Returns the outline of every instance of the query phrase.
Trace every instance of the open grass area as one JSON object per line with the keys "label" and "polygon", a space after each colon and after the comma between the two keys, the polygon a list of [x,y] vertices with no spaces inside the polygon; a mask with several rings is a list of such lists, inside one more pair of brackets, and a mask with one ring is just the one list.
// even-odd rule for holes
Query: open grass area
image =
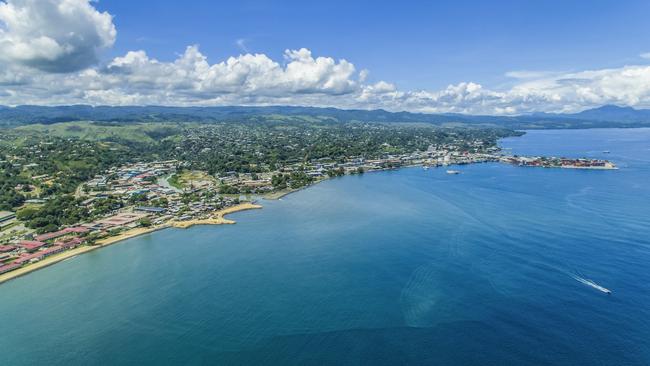
{"label": "open grass area", "polygon": [[179,181],[179,174],[174,174],[168,178],[167,181],[171,186],[178,189],[182,189],[184,188],[183,184]]}
{"label": "open grass area", "polygon": [[100,141],[105,140],[119,140],[150,143],[164,139],[173,138],[181,132],[181,128],[175,123],[123,123],[117,124],[84,121],[80,122],[70,122],[51,124],[36,124],[19,127],[15,129],[22,132],[41,134],[65,138],[78,138],[86,140]]}
{"label": "open grass area", "polygon": [[211,176],[204,171],[190,170],[186,170],[177,173],[171,176],[168,180],[169,184],[174,187],[180,189],[188,188],[192,186],[196,187],[199,186],[218,186],[218,180]]}

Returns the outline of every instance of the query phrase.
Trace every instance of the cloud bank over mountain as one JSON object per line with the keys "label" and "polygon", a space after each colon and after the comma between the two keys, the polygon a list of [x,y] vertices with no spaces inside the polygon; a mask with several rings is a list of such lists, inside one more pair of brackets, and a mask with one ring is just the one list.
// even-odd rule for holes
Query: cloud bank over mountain
{"label": "cloud bank over mountain", "polygon": [[189,47],[171,63],[150,58],[144,50],[136,50],[102,63],[101,52],[115,45],[117,34],[112,15],[97,10],[89,0],[8,0],[0,3],[0,104],[11,105],[28,104],[51,105],[69,104],[206,106],[221,105],[302,105],[368,109],[381,108],[394,111],[483,114],[517,114],[537,111],[572,112],[606,104],[624,105],[645,108],[650,107],[650,65],[644,64],[645,55],[639,58],[639,64],[607,69],[570,72],[514,71],[505,75],[513,81],[508,88],[490,89],[472,81],[458,83],[441,90],[402,90],[388,81],[368,82],[368,70],[360,69],[348,60],[315,55],[307,48],[285,51],[283,60],[274,60],[263,54],[244,53],[212,64],[195,44]]}

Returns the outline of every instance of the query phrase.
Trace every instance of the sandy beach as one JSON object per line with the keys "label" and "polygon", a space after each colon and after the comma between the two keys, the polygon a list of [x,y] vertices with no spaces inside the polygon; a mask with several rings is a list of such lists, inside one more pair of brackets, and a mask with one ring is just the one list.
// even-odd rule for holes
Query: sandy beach
{"label": "sandy beach", "polygon": [[38,262],[15,270],[4,274],[0,275],[0,284],[10,280],[24,275],[37,270],[51,265],[80,254],[86,253],[101,247],[99,246],[83,246],[55,255],[51,256],[42,260]]}
{"label": "sandy beach", "polygon": [[230,220],[225,218],[226,215],[241,211],[249,210],[254,209],[261,209],[263,206],[247,202],[241,204],[226,208],[222,210],[216,211],[210,218],[190,220],[184,221],[176,221],[171,223],[171,226],[175,228],[181,228],[185,229],[195,225],[212,225],[233,224],[237,223],[233,220]]}
{"label": "sandy beach", "polygon": [[95,247],[103,247],[111,245],[124,240],[132,238],[166,228],[170,227],[168,224],[166,224],[148,227],[140,227],[128,230],[121,233],[117,235],[97,240]]}
{"label": "sandy beach", "polygon": [[169,227],[169,225],[162,225],[158,226],[145,228],[135,228],[124,232],[118,235],[98,240],[96,245],[83,246],[54,255],[37,262],[4,274],[0,275],[0,284],[2,283],[29,273],[49,266],[62,261],[76,256],[82,254],[128,239]]}
{"label": "sandy beach", "polygon": [[263,198],[269,200],[278,200],[292,193],[308,188],[331,178],[329,177],[322,177],[324,178],[319,178],[310,184],[299,188],[286,188],[281,190],[268,193],[262,195]]}
{"label": "sandy beach", "polygon": [[171,227],[178,228],[188,228],[195,225],[209,225],[234,224],[235,221],[227,219],[223,216],[237,212],[242,211],[261,208],[263,206],[246,202],[215,212],[210,218],[168,223],[150,227],[140,227],[128,230],[116,235],[98,240],[95,245],[89,246],[83,246],[54,255],[37,262],[4,274],[0,275],[0,284],[32,272],[49,266],[67,259],[129,239],[163,229]]}

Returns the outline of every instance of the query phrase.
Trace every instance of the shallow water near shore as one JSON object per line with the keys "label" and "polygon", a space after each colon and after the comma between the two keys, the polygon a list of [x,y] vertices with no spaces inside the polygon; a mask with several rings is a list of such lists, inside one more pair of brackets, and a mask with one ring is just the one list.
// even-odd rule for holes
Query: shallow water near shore
{"label": "shallow water near shore", "polygon": [[[163,230],[80,256],[0,285],[0,310],[2,365],[58,364],[75,365],[104,364],[269,364],[396,365],[400,364],[511,365],[646,365],[650,363],[650,167],[650,129],[610,130],[532,131],[522,137],[505,139],[501,144],[519,155],[559,155],[611,159],[622,168],[617,171],[523,168],[494,163],[453,167],[463,173],[449,176],[444,169],[412,168],[332,179],[275,201],[262,201],[264,209],[230,215],[238,224]],[[609,295],[575,278],[582,278],[613,292]]]}

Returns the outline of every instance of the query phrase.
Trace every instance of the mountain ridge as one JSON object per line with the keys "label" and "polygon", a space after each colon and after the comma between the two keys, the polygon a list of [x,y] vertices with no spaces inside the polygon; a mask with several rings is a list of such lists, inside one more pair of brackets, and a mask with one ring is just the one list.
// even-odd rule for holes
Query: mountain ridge
{"label": "mountain ridge", "polygon": [[82,120],[123,123],[134,122],[186,122],[190,121],[207,122],[267,122],[284,118],[294,122],[319,120],[319,122],[422,123],[444,126],[456,126],[479,127],[483,126],[519,129],[568,128],[624,127],[635,127],[650,126],[650,109],[637,109],[612,105],[606,105],[571,114],[561,113],[535,113],[513,116],[499,116],[446,113],[433,114],[406,112],[390,112],[382,109],[368,110],[325,107],[281,106],[226,106],[204,107],[142,106],[102,106],[80,105],[49,106],[27,105],[11,107],[0,105],[0,126],[11,127],[38,123],[47,124]]}

